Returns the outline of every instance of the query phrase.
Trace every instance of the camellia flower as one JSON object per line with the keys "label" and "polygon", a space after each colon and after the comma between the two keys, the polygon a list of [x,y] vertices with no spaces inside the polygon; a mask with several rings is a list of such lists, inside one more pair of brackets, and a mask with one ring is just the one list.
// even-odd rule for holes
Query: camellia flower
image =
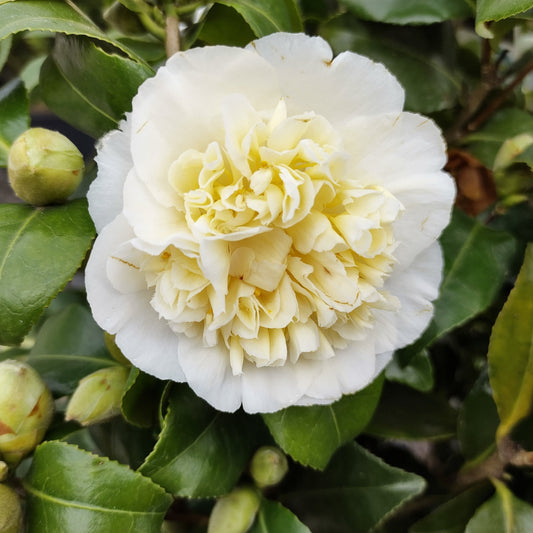
{"label": "camellia flower", "polygon": [[438,128],[426,117],[402,111],[405,93],[395,78],[381,65],[348,51],[333,59],[331,49],[322,38],[280,33],[261,38],[244,49],[220,46],[192,49],[175,55],[141,86],[125,121],[101,141],[97,158],[99,173],[89,192],[90,211],[99,233],[86,270],[87,295],[98,324],[112,335],[125,356],[141,369],[160,378],[186,382],[200,396],[220,410],[233,411],[242,405],[247,412],[272,412],[288,406],[330,403],[369,384],[389,361],[394,351],[414,341],[429,323],[441,276],[442,256],[436,239],[448,222],[455,191],[451,178],[440,170],[445,162],[445,147]]}

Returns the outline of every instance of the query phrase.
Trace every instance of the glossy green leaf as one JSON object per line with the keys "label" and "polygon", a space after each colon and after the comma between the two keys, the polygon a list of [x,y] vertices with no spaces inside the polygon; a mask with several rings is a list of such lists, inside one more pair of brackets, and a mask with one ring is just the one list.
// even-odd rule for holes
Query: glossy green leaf
{"label": "glossy green leaf", "polygon": [[496,490],[496,494],[488,501],[480,507],[465,529],[465,533],[530,533],[533,522],[533,507],[522,500],[515,497],[509,489],[501,482],[497,480],[493,480]]}
{"label": "glossy green leaf", "polygon": [[449,226],[445,229],[440,239],[444,256],[444,271],[438,299],[434,303],[434,318],[420,339],[399,353],[400,360],[404,363],[432,342],[454,328],[459,326],[488,308],[497,296],[510,268],[517,245],[515,239],[508,233],[487,228],[461,212],[456,211]]}
{"label": "glossy green leaf", "polygon": [[414,524],[409,530],[409,533],[464,533],[467,524],[473,515],[478,506],[484,502],[491,492],[492,488],[489,483],[483,483],[471,487],[439,506],[428,515]]}
{"label": "glossy green leaf", "polygon": [[255,38],[255,34],[240,14],[234,9],[222,4],[214,4],[209,10],[202,24],[198,37],[202,41],[210,45],[244,46]]}
{"label": "glossy green leaf", "polygon": [[153,74],[152,70],[136,62],[118,55],[107,53],[90,41],[82,38],[58,36],[53,53],[45,63],[41,72],[41,90],[43,98],[50,109],[70,124],[94,137],[98,137],[110,129],[115,128],[125,112],[131,110],[131,101],[141,83]]}
{"label": "glossy green leaf", "polygon": [[508,139],[524,133],[531,133],[533,130],[533,116],[527,112],[517,108],[509,108],[496,112],[484,126],[477,131],[465,137],[463,141],[467,143],[467,149],[484,164],[489,168],[493,168],[495,157],[503,143]]}
{"label": "glossy green leaf", "polygon": [[0,89],[0,167],[7,167],[7,161],[10,148],[14,140],[29,127],[30,124],[28,96],[23,84],[20,80],[13,80]]}
{"label": "glossy green leaf", "polygon": [[436,2],[429,2],[425,0],[382,0],[378,1],[372,0],[339,0],[343,5],[355,15],[362,19],[393,24],[429,24],[454,19],[472,17],[472,10],[465,0],[440,0]]}
{"label": "glossy green leaf", "polygon": [[25,205],[11,204],[0,205],[0,344],[14,344],[20,342],[53,298],[73,276],[80,265],[94,237],[94,227],[87,210],[87,202],[83,200],[76,200],[65,205],[42,208],[33,208]]}
{"label": "glossy green leaf", "polygon": [[426,29],[397,27],[393,33],[388,26],[364,23],[351,16],[344,15],[334,19],[321,27],[321,33],[332,46],[336,54],[347,49],[366,56],[377,62],[383,63],[397,78],[406,91],[405,107],[409,110],[426,113],[434,112],[452,107],[457,100],[460,90],[460,84],[453,74],[441,61],[442,56],[437,50],[432,54],[428,51],[435,47],[436,36],[434,30],[431,35]]}
{"label": "glossy green leaf", "polygon": [[460,411],[458,421],[458,436],[463,455],[468,462],[476,462],[486,457],[495,450],[496,431],[499,423],[499,418],[486,370],[480,376],[467,396]]}
{"label": "glossy green leaf", "polygon": [[308,526],[313,533],[367,533],[387,516],[404,503],[422,492],[425,487],[424,479],[416,475],[388,465],[356,443],[350,443],[337,452],[324,472],[315,472],[308,470],[302,473],[291,492],[281,496],[281,500]]}
{"label": "glossy green leaf", "polygon": [[333,404],[304,407],[295,406],[273,413],[263,415],[264,420],[278,445],[295,460],[307,466],[319,469],[325,468],[332,455],[342,445],[351,440],[363,430],[370,420],[378,403],[383,383],[382,375],[360,392],[350,395],[346,395]]}
{"label": "glossy green leaf", "polygon": [[499,439],[508,434],[518,421],[527,416],[531,412],[533,397],[533,244],[529,244],[526,250],[523,264],[515,284],[494,325],[490,340],[488,355],[490,380],[501,421],[497,433]]}
{"label": "glossy green leaf", "polygon": [[251,28],[257,37],[264,36],[278,31],[297,32],[303,30],[301,18],[295,0],[215,0],[219,3],[235,9],[241,15]]}
{"label": "glossy green leaf", "polygon": [[254,523],[247,533],[311,533],[308,527],[303,524],[294,514],[279,503],[263,499],[260,506],[256,519]]}
{"label": "glossy green leaf", "polygon": [[78,303],[71,303],[48,318],[41,327],[38,332],[30,352],[31,356],[51,354],[59,354],[109,357],[105,344],[103,332],[96,323],[87,307]]}
{"label": "glossy green leaf", "polygon": [[117,47],[134,59],[134,54],[119,42],[110,38],[70,1],[65,2],[61,1],[18,0],[14,2],[0,3],[0,40],[22,31],[46,31],[77,35],[82,35],[104,41]]}
{"label": "glossy green leaf", "polygon": [[24,482],[28,497],[27,518],[27,533],[89,533],[109,531],[141,531],[145,533],[159,533],[163,519],[172,499],[165,491],[148,479],[124,466],[94,455],[62,442],[50,441],[39,446],[35,453],[32,467]]}
{"label": "glossy green leaf", "polygon": [[156,446],[139,470],[176,496],[182,496],[198,498],[219,496],[232,489],[247,463],[257,445],[255,431],[257,420],[240,412],[233,414],[218,412],[198,397],[185,385],[175,385],[170,393],[168,411]]}
{"label": "glossy green leaf", "polygon": [[433,371],[433,367],[427,350],[420,350],[407,364],[403,364],[399,356],[395,353],[394,357],[387,367],[385,373],[385,377],[390,381],[394,381],[411,387],[422,392],[426,392],[432,389],[434,384]]}
{"label": "glossy green leaf", "polygon": [[373,418],[364,432],[380,437],[419,440],[424,439],[433,440],[450,438],[455,435],[457,414],[445,399],[434,394],[424,394],[409,388],[389,382],[385,388]]}
{"label": "glossy green leaf", "polygon": [[477,0],[476,5],[476,22],[483,22],[504,19],[523,12],[529,9],[533,8],[533,0]]}
{"label": "glossy green leaf", "polygon": [[138,368],[132,367],[122,400],[122,414],[129,423],[142,427],[150,427],[157,419],[160,399],[163,393],[165,386],[165,382],[142,372]]}
{"label": "glossy green leaf", "polygon": [[30,351],[26,360],[31,366],[35,368],[53,392],[59,395],[70,394],[74,391],[81,379],[87,375],[102,368],[116,365],[116,361],[111,358],[105,346],[102,330],[97,326],[87,308],[79,304],[72,304],[47,319],[37,333],[34,345]]}
{"label": "glossy green leaf", "polygon": [[0,41],[0,72],[8,59],[12,43],[12,37],[8,37]]}

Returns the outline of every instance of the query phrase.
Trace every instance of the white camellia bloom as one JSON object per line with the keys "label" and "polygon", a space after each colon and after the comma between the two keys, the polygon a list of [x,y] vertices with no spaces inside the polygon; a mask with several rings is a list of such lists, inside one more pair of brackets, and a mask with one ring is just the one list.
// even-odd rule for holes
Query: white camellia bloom
{"label": "white camellia bloom", "polygon": [[438,128],[426,117],[402,111],[405,93],[395,78],[381,65],[348,51],[333,59],[329,45],[321,38],[279,33],[254,41],[244,49],[220,46],[192,49],[175,55],[141,86],[126,121],[101,140],[97,160],[100,171],[88,194],[91,213],[99,233],[86,270],[87,295],[97,323],[116,337],[116,343],[135,366],[159,378],[187,382],[198,395],[223,411],[272,412],[288,406],[330,403],[369,384],[390,360],[393,351],[414,341],[430,322],[442,272],[442,256],[436,239],[448,222],[455,192],[451,178],[441,170],[445,162],[445,147]]}

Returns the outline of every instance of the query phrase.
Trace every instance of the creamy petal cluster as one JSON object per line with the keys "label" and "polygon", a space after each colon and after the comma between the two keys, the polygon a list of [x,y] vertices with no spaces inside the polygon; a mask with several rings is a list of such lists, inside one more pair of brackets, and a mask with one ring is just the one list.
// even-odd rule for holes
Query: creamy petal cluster
{"label": "creamy petal cluster", "polygon": [[442,271],[442,258],[436,239],[448,221],[455,190],[451,178],[440,170],[445,162],[445,148],[437,127],[427,118],[403,111],[403,89],[384,67],[348,51],[334,58],[325,40],[298,34],[275,34],[253,42],[245,49],[216,46],[178,53],[139,89],[131,112],[119,129],[102,138],[97,159],[100,171],[88,194],[90,211],[99,232],[86,272],[87,293],[96,321],[112,335],[125,355],[139,368],[160,378],[188,382],[195,392],[220,410],[233,411],[242,405],[247,412],[272,412],[291,405],[326,404],[366,386],[380,372],[395,350],[415,340],[429,323]]}

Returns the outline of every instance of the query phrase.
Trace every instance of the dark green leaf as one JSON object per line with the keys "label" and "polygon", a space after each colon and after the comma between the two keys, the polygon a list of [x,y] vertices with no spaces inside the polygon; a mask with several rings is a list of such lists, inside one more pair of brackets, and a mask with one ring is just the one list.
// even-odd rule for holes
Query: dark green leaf
{"label": "dark green leaf", "polygon": [[257,516],[255,521],[248,533],[312,533],[304,524],[302,524],[294,514],[279,503],[263,499]]}
{"label": "dark green leaf", "polygon": [[487,483],[483,483],[469,488],[438,507],[428,515],[419,521],[409,529],[409,533],[464,533],[467,524],[478,506],[482,504],[492,491],[491,485]]}
{"label": "dark green leaf", "polygon": [[337,452],[324,472],[307,471],[302,473],[293,491],[281,497],[282,501],[315,533],[367,533],[389,514],[408,500],[421,493],[425,487],[424,478],[390,466],[355,443],[350,443]]}
{"label": "dark green leaf", "polygon": [[13,80],[0,89],[0,167],[7,167],[7,161],[10,148],[14,140],[29,127],[30,124],[28,96],[23,84],[20,80]]}
{"label": "dark green leaf", "polygon": [[166,383],[142,372],[136,368],[132,367],[122,400],[122,411],[123,415],[128,422],[135,425],[143,427],[150,427],[157,419],[160,400]]}
{"label": "dark green leaf", "polygon": [[458,435],[463,455],[467,461],[474,461],[483,459],[495,450],[495,440],[499,419],[489,382],[487,372],[483,372],[467,396],[462,406],[458,420]]}
{"label": "dark green leaf", "polygon": [[501,421],[497,433],[499,439],[509,433],[516,423],[531,412],[533,396],[533,244],[529,244],[526,250],[524,262],[515,284],[493,327],[488,351],[489,375]]}
{"label": "dark green leaf", "polygon": [[496,155],[504,141],[515,136],[533,131],[533,116],[528,112],[515,108],[508,108],[495,113],[493,117],[487,122],[485,126],[474,133],[467,136],[464,140],[467,144],[468,150],[489,168],[493,167]]}
{"label": "dark green leaf", "polygon": [[71,394],[75,389],[82,378],[98,369],[117,364],[114,360],[110,358],[104,342],[103,333],[94,321],[91,314],[85,306],[75,303],[67,306],[46,320],[36,335],[35,343],[30,352],[26,361],[35,368],[53,392],[59,394]]}
{"label": "dark green leaf", "polygon": [[68,444],[57,441],[50,441],[39,446],[35,453],[32,466],[24,484],[28,495],[27,526],[28,533],[89,533],[109,531],[141,531],[145,533],[159,533],[164,516],[172,500],[161,488],[148,479],[124,466],[88,453]]}
{"label": "dark green leaf", "polygon": [[488,501],[480,507],[474,516],[468,523],[465,533],[530,533],[533,520],[533,507],[525,502],[517,498],[507,489],[503,483],[497,480],[492,480],[496,488],[496,494]]}
{"label": "dark green leaf", "polygon": [[253,40],[255,35],[249,26],[243,18],[236,10],[221,4],[214,4],[207,14],[198,35],[198,38],[208,44],[212,45],[219,44],[233,46],[243,46]]}
{"label": "dark green leaf", "polygon": [[434,384],[433,373],[433,367],[427,350],[420,350],[405,366],[401,361],[397,353],[395,353],[394,357],[387,367],[385,373],[385,377],[390,381],[394,381],[411,387],[422,392],[426,392],[431,390]]}
{"label": "dark green leaf", "polygon": [[149,477],[175,495],[198,498],[219,496],[232,489],[247,463],[257,445],[256,432],[257,419],[246,415],[240,412],[233,414],[218,412],[198,397],[185,385],[175,385],[170,395],[168,410],[159,439],[153,451],[140,468],[140,472]]}
{"label": "dark green leaf", "polygon": [[44,379],[51,391],[59,395],[70,394],[74,391],[81,379],[95,371],[105,367],[116,366],[116,361],[103,357],[77,355],[57,354],[44,354],[42,355],[30,355],[26,360],[41,376]]}
{"label": "dark green leaf", "polygon": [[0,71],[1,71],[7,60],[9,56],[10,51],[12,42],[12,37],[8,37],[3,40],[0,41]]}
{"label": "dark green leaf", "polygon": [[330,405],[318,405],[307,407],[292,407],[273,413],[262,416],[278,445],[294,459],[305,465],[320,469],[325,468],[333,453],[342,445],[352,439],[362,431],[371,419],[379,399],[383,383],[383,376],[380,376],[370,385],[358,393],[344,396],[338,401]]}
{"label": "dark green leaf", "polygon": [[223,4],[234,9],[241,14],[244,19],[252,29],[255,35],[259,37],[280,31],[293,32],[303,31],[301,18],[294,0],[217,0],[217,3]]}
{"label": "dark green leaf", "polygon": [[99,136],[116,126],[125,113],[131,109],[131,101],[141,83],[153,74],[150,68],[116,54],[109,54],[90,41],[82,38],[58,36],[52,55],[45,63],[41,72],[41,91],[46,104],[59,116],[77,128],[95,137]]}
{"label": "dark green leaf", "polygon": [[515,239],[506,232],[492,230],[456,210],[449,226],[445,229],[440,239],[443,251],[445,266],[439,297],[434,303],[434,318],[430,325],[418,341],[400,352],[399,356],[402,362],[407,361],[437,338],[487,309],[497,296],[509,270],[517,245]]}
{"label": "dark green leaf", "polygon": [[440,0],[436,2],[429,2],[425,0],[352,0],[341,0],[340,3],[344,5],[359,18],[368,20],[393,24],[430,24],[458,18],[466,18],[472,16],[472,10],[465,0]]}
{"label": "dark green leaf", "polygon": [[379,405],[371,422],[364,432],[377,436],[388,438],[411,439],[417,440],[428,439],[432,440],[449,438],[455,434],[457,414],[445,399],[434,394],[423,394],[412,389],[391,383],[388,383],[383,392]]}
{"label": "dark green leaf", "polygon": [[72,277],[80,265],[94,236],[94,227],[87,210],[87,202],[83,200],[77,200],[60,206],[41,208],[34,208],[24,205],[8,204],[0,205],[0,344],[14,344],[20,342],[53,298]]}
{"label": "dark green leaf", "polygon": [[322,26],[321,33],[330,43],[336,53],[348,50],[367,56],[377,62],[383,63],[397,78],[404,88],[406,93],[405,107],[409,110],[426,113],[434,112],[452,107],[456,101],[460,90],[460,83],[441,61],[442,54],[428,52],[433,46],[436,39],[434,30],[429,34],[428,30],[421,28],[396,28],[393,33],[388,26],[364,23],[350,16],[343,15]]}
{"label": "dark green leaf", "polygon": [[109,357],[105,344],[103,332],[95,322],[88,308],[76,302],[67,306],[46,320],[36,335],[35,342],[30,352],[31,356],[50,354],[80,355]]}
{"label": "dark green leaf", "polygon": [[111,39],[75,6],[73,2],[28,0],[18,0],[14,2],[0,3],[0,41],[12,34],[24,31],[47,31],[86,36],[107,42],[120,49],[134,59],[134,54],[119,42]]}
{"label": "dark green leaf", "polygon": [[43,98],[51,109],[55,109],[65,120],[72,120],[79,124],[78,127],[90,135],[96,138],[108,131],[117,127],[117,122],[114,118],[109,116],[97,109],[93,108],[86,98],[71,86],[56,64],[52,56],[49,56],[45,61],[42,66],[40,74],[40,88]]}
{"label": "dark green leaf", "polygon": [[492,0],[478,0],[476,4],[476,22],[483,22],[504,19],[533,8],[533,0],[500,0],[496,1]]}

